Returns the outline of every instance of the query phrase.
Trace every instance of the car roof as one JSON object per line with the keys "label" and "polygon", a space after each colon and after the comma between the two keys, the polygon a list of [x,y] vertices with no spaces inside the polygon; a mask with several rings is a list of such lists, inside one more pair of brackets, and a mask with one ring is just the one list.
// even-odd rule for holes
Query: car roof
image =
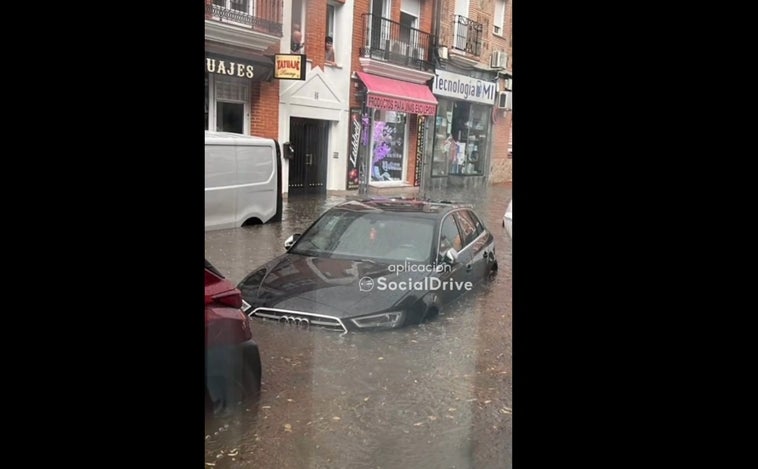
{"label": "car roof", "polygon": [[422,199],[398,197],[371,197],[369,198],[351,200],[337,205],[332,209],[342,209],[355,211],[405,213],[411,213],[415,216],[426,216],[430,218],[438,218],[451,211],[458,208],[472,208],[471,204],[463,204],[450,201],[435,201]]}

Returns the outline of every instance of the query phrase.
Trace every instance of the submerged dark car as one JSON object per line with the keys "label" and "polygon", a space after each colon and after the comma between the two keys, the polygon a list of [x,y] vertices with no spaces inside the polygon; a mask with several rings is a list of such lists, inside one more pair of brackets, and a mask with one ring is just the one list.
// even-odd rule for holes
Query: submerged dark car
{"label": "submerged dark car", "polygon": [[393,328],[420,323],[437,315],[444,305],[487,280],[497,269],[494,238],[471,207],[450,203],[397,198],[375,199],[345,202],[326,211],[301,235],[295,233],[285,244],[287,251],[249,274],[237,286],[249,306],[245,311],[250,317],[272,320],[295,327],[306,328],[319,326],[343,332],[360,330]]}

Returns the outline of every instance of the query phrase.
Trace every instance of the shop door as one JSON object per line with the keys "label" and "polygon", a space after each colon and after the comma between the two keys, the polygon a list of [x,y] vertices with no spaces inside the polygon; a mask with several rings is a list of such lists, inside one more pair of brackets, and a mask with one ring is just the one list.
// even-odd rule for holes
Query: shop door
{"label": "shop door", "polygon": [[307,194],[326,194],[326,179],[328,140],[328,121],[298,118],[290,118],[290,139],[294,152],[294,157],[290,160],[289,169],[289,176],[288,195]]}

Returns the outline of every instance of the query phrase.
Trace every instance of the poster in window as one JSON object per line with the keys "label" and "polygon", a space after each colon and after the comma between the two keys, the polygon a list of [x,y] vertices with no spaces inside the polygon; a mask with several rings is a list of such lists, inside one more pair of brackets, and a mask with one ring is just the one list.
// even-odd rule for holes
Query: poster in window
{"label": "poster in window", "polygon": [[403,157],[403,137],[404,125],[392,122],[378,121],[374,121],[373,144],[371,175],[371,181],[402,181]]}

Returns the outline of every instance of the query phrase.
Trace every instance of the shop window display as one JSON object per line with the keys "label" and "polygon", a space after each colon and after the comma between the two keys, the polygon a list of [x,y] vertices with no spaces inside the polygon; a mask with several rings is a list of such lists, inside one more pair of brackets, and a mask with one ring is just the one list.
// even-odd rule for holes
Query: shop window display
{"label": "shop window display", "polygon": [[404,157],[404,145],[406,113],[376,110],[373,125],[371,153],[372,157],[371,182],[403,181]]}
{"label": "shop window display", "polygon": [[435,123],[435,146],[433,160],[432,176],[438,176],[457,175],[461,176],[470,175],[483,175],[486,167],[484,159],[488,149],[489,123],[488,117],[490,112],[490,107],[479,104],[448,100],[440,100]]}

